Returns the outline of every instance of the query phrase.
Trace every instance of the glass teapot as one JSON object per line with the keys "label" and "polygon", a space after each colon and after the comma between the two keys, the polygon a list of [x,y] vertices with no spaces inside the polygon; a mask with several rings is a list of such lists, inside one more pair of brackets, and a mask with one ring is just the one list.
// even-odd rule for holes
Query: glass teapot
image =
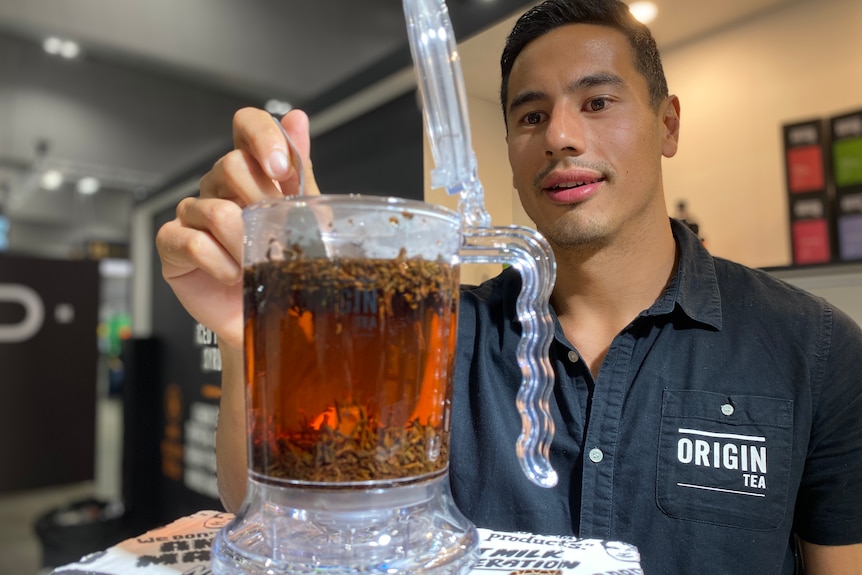
{"label": "glass teapot", "polygon": [[521,413],[523,432],[514,448],[527,478],[546,488],[557,482],[546,456],[553,429],[547,406],[554,380],[547,353],[554,327],[547,306],[555,275],[554,258],[545,240],[532,229],[490,226],[471,148],[461,73],[446,7],[442,0],[404,0],[404,7],[436,164],[433,183],[461,196],[460,212],[412,200],[344,195],[298,196],[258,203],[244,209],[244,259],[245,365],[249,460],[248,490],[241,511],[215,538],[212,569],[216,574],[326,573],[463,573],[469,569],[479,544],[476,529],[454,506],[448,484],[449,415],[457,333],[460,265],[467,263],[503,263],[519,269],[523,288],[516,305],[523,333],[517,356],[524,376],[515,408]]}

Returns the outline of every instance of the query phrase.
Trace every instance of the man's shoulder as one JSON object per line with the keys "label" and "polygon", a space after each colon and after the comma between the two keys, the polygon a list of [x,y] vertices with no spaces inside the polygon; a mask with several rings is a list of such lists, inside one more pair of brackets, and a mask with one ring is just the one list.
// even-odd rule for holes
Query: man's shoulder
{"label": "man's shoulder", "polygon": [[765,270],[749,267],[742,264],[714,256],[716,278],[722,297],[722,303],[731,303],[738,301],[747,304],[757,304],[758,308],[768,309],[774,306],[785,309],[791,306],[795,308],[803,306],[817,311],[829,307],[828,302],[821,297],[804,290],[781,279]]}
{"label": "man's shoulder", "polygon": [[459,326],[462,332],[472,326],[479,330],[478,326],[503,325],[513,324],[517,316],[516,303],[521,288],[521,276],[515,268],[507,268],[497,275],[477,285],[462,285],[461,289]]}
{"label": "man's shoulder", "polygon": [[721,296],[723,316],[733,315],[737,318],[766,324],[776,329],[787,329],[799,335],[807,333],[814,337],[823,336],[823,330],[840,333],[842,337],[862,345],[862,327],[846,313],[822,297],[795,286],[765,270],[752,268],[731,261],[715,257],[716,278]]}
{"label": "man's shoulder", "polygon": [[478,285],[461,284],[461,291],[462,301],[467,300],[479,304],[489,305],[502,304],[513,297],[517,297],[521,284],[520,274],[512,267],[503,270],[497,275],[484,281]]}

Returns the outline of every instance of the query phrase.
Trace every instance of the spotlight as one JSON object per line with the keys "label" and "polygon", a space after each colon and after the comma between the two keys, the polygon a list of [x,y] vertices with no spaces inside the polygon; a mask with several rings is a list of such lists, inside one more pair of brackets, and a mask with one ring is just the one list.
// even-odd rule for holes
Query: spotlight
{"label": "spotlight", "polygon": [[68,59],[74,59],[80,55],[80,46],[75,42],[68,40],[64,40],[57,37],[47,37],[43,43],[43,49],[49,54],[62,57]]}
{"label": "spotlight", "polygon": [[654,3],[649,1],[637,1],[629,5],[629,9],[633,16],[639,21],[644,24],[648,24],[652,22],[657,15],[658,9]]}
{"label": "spotlight", "polygon": [[61,56],[67,59],[73,59],[77,57],[80,53],[80,48],[78,44],[74,42],[69,41],[64,42],[60,52]]}
{"label": "spotlight", "polygon": [[96,193],[100,188],[100,183],[98,179],[94,177],[85,177],[80,179],[77,183],[77,190],[80,194],[85,195],[91,195]]}
{"label": "spotlight", "polygon": [[43,44],[43,48],[48,54],[55,55],[59,55],[62,48],[63,41],[56,37],[49,37],[44,40]]}
{"label": "spotlight", "polygon": [[40,182],[41,187],[46,190],[52,191],[56,190],[62,186],[64,179],[63,174],[57,170],[52,169],[44,172],[41,177]]}

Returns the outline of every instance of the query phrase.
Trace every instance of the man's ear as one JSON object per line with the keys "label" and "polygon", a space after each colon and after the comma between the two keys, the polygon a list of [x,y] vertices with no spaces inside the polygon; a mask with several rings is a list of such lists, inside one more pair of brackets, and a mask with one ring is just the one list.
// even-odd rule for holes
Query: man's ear
{"label": "man's ear", "polygon": [[676,154],[678,146],[680,126],[680,107],[679,98],[674,95],[669,95],[661,107],[662,121],[665,129],[662,138],[662,156],[670,158]]}

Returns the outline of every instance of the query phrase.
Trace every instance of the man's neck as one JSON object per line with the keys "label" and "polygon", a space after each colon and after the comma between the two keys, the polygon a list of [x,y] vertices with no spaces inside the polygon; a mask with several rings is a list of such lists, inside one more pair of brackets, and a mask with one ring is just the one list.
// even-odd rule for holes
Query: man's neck
{"label": "man's neck", "polygon": [[593,249],[567,249],[555,248],[558,274],[552,301],[566,336],[581,354],[595,376],[614,337],[644,310],[650,307],[662,293],[675,272],[676,246],[668,219],[661,225],[656,225],[653,230],[616,241],[612,245]]}

